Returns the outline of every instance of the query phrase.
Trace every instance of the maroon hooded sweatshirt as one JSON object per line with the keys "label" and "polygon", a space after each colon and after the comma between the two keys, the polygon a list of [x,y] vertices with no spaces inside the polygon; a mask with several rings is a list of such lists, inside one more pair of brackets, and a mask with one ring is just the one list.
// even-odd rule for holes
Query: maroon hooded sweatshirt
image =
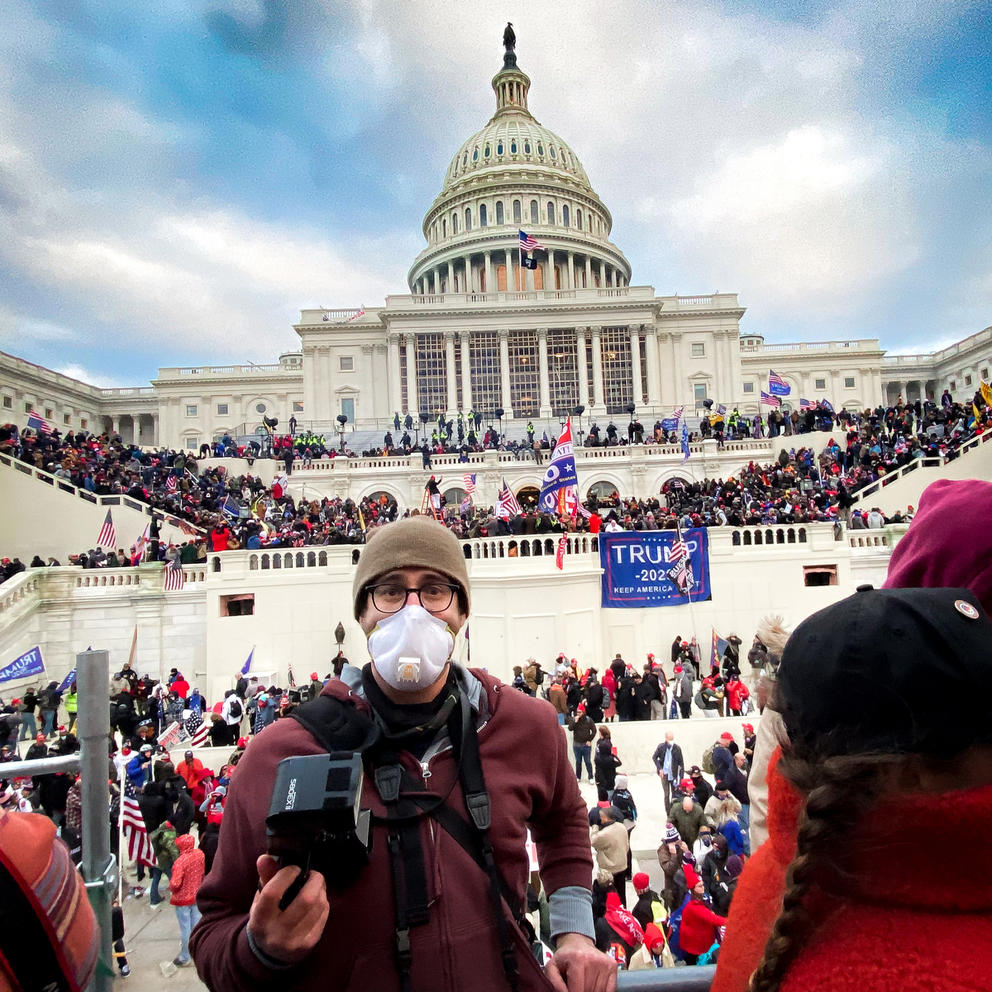
{"label": "maroon hooded sweatshirt", "polygon": [[[202,919],[192,934],[191,950],[200,976],[214,991],[257,987],[274,979],[295,990],[400,992],[400,979],[394,956],[395,916],[391,867],[384,827],[375,825],[371,859],[357,882],[344,893],[329,893],[330,913],[320,942],[304,962],[287,971],[272,971],[253,954],[245,934],[248,915],[257,887],[256,858],[266,850],[265,823],[277,766],[284,757],[324,753],[322,748],[296,719],[283,719],[268,727],[263,746],[248,747],[230,787],[216,860],[198,895]],[[482,684],[490,716],[477,732],[483,771],[492,805],[491,837],[498,864],[507,883],[522,902],[529,872],[525,843],[527,827],[537,845],[543,883],[548,895],[565,886],[590,888],[592,869],[586,809],[568,759],[566,740],[550,704],[510,689],[489,674],[473,668],[472,673]],[[489,877],[444,829],[427,816],[419,822],[431,905],[429,922],[411,929],[412,988],[434,992],[506,992],[509,986],[501,963]],[[447,803],[463,817],[467,815],[450,746],[429,760],[428,792],[443,796],[452,788]],[[551,989],[519,929],[513,923],[521,992]],[[383,817],[386,811],[368,775],[360,805]],[[339,680],[331,680],[322,694],[354,699],[363,711],[368,705]],[[415,779],[425,780],[421,763],[406,751],[399,758]]]}

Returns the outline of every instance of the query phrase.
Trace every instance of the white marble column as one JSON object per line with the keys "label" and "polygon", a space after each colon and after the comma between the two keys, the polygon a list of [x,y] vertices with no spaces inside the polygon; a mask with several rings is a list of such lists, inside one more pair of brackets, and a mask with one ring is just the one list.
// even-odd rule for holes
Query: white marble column
{"label": "white marble column", "polygon": [[446,264],[447,273],[446,286],[446,292],[454,292],[454,271],[452,262],[449,260]]}
{"label": "white marble column", "polygon": [[515,291],[516,285],[513,277],[512,260],[512,249],[505,249],[506,291],[511,292]]}
{"label": "white marble column", "polygon": [[592,410],[595,415],[601,416],[606,414],[603,384],[601,339],[601,326],[591,326],[592,342],[593,378],[593,397]]}
{"label": "white marble column", "polygon": [[463,291],[467,294],[473,292],[472,276],[472,272],[470,256],[465,256],[463,260],[464,270],[464,284]]}
{"label": "white marble column", "polygon": [[111,434],[120,434],[120,416],[112,416],[111,421]]}
{"label": "white marble column", "polygon": [[588,412],[590,407],[588,389],[588,377],[585,328],[576,328],[577,365],[578,373],[578,401]]}
{"label": "white marble column", "polygon": [[472,408],[472,397],[470,351],[470,333],[464,330],[460,335],[460,340],[462,383],[462,410],[467,414]]}
{"label": "white marble column", "polygon": [[568,289],[573,290],[575,289],[575,278],[574,255],[573,251],[568,251]]}
{"label": "white marble column", "polygon": [[447,415],[450,419],[457,411],[457,398],[456,379],[454,331],[445,331],[444,336],[446,367],[446,391]]}
{"label": "white marble column", "polygon": [[585,268],[586,278],[585,282],[586,288],[590,288],[593,286],[592,263],[591,257],[587,254],[585,258]]}
{"label": "white marble column", "polygon": [[642,368],[639,344],[639,325],[632,325],[630,330],[631,365],[632,369],[632,395],[634,404],[639,407],[643,405],[644,401],[642,386]]}
{"label": "white marble column", "polygon": [[547,336],[548,332],[546,328],[540,328],[537,330],[539,351],[540,417],[548,419],[551,415],[550,384]]}
{"label": "white marble column", "polygon": [[160,445],[159,432],[159,414],[154,412],[151,416],[152,420],[152,435],[150,443],[153,445]]}
{"label": "white marble column", "polygon": [[389,402],[393,412],[402,412],[402,401],[399,346],[398,338],[392,334],[387,337],[389,392]]}
{"label": "white marble column", "polygon": [[501,405],[504,410],[504,417],[512,417],[512,409],[510,403],[510,375],[508,345],[508,330],[502,328],[499,332],[501,386]]}
{"label": "white marble column", "polygon": [[485,287],[487,293],[492,293],[496,291],[496,284],[494,276],[494,272],[492,262],[492,251],[485,251]]}
{"label": "white marble column", "polygon": [[647,403],[653,409],[660,405],[660,376],[658,344],[655,325],[645,325],[648,394]]}
{"label": "white marble column", "polygon": [[602,260],[598,261],[599,277],[599,287],[603,289],[606,285],[605,276],[605,268],[604,264]]}
{"label": "white marble column", "polygon": [[556,291],[554,272],[554,250],[549,250],[546,254],[545,262],[544,264],[545,268],[544,289],[547,291]]}
{"label": "white marble column", "polygon": [[674,393],[672,397],[672,403],[676,405],[681,404],[689,405],[690,396],[686,395],[686,384],[682,375],[681,344],[681,331],[672,331],[670,335],[672,359]]}
{"label": "white marble column", "polygon": [[405,337],[405,343],[407,374],[407,410],[416,420],[419,412],[419,404],[417,386],[416,353],[414,336],[408,333]]}

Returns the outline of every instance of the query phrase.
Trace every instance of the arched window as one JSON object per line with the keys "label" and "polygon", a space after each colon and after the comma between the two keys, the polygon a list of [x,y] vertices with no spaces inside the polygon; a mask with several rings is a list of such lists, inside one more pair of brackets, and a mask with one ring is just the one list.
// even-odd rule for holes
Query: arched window
{"label": "arched window", "polygon": [[455,235],[458,233],[458,217],[457,213],[453,213],[452,218],[452,234]]}
{"label": "arched window", "polygon": [[504,225],[504,209],[502,201],[497,201],[496,206],[496,225]]}
{"label": "arched window", "polygon": [[538,156],[543,156],[544,154],[543,144],[539,142],[537,145],[537,152]]}
{"label": "arched window", "polygon": [[556,160],[557,156],[554,146],[549,146],[549,150],[550,156],[552,160]]}
{"label": "arched window", "polygon": [[524,148],[524,153],[528,155],[532,154],[531,153],[531,146],[529,141],[525,141]]}
{"label": "arched window", "polygon": [[487,208],[486,204],[481,204],[479,207],[479,221],[480,227],[487,227]]}
{"label": "arched window", "polygon": [[576,226],[581,232],[583,222],[582,219],[582,212],[580,208],[576,210]]}
{"label": "arched window", "polygon": [[491,147],[488,143],[484,149],[484,155],[486,158],[490,157],[491,153]]}
{"label": "arched window", "polygon": [[447,237],[447,227],[446,218],[442,218],[442,237]]}
{"label": "arched window", "polygon": [[512,140],[510,146],[510,150],[511,154],[517,154],[517,144],[516,140]]}
{"label": "arched window", "polygon": [[465,214],[465,232],[470,231],[472,226],[471,215],[471,209],[466,207]]}
{"label": "arched window", "polygon": [[563,205],[562,212],[562,222],[564,227],[568,228],[570,225],[570,214],[568,205]]}
{"label": "arched window", "polygon": [[467,151],[466,151],[463,156],[462,167],[464,168],[467,164],[468,159],[468,155]]}
{"label": "arched window", "polygon": [[591,234],[592,230],[592,216],[587,214],[587,229]]}
{"label": "arched window", "polygon": [[555,224],[555,206],[553,201],[547,201],[547,224]]}
{"label": "arched window", "polygon": [[521,204],[519,200],[513,200],[513,222],[517,224],[521,223]]}
{"label": "arched window", "polygon": [[537,200],[532,200],[530,204],[530,219],[532,224],[536,224],[539,223],[539,208]]}
{"label": "arched window", "polygon": [[477,161],[479,156],[479,151],[478,147],[476,147],[473,152],[473,162]]}

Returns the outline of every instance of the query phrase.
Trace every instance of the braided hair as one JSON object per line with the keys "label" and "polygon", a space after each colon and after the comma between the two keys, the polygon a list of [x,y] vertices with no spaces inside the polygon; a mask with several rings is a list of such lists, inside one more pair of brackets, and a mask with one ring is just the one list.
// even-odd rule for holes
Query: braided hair
{"label": "braided hair", "polygon": [[796,854],[788,867],[781,911],[772,929],[761,961],[750,980],[749,992],[775,992],[802,947],[805,939],[829,909],[829,899],[822,898],[841,894],[848,886],[852,871],[845,857],[851,832],[887,786],[894,769],[905,764],[906,756],[889,754],[841,755],[818,759],[812,754],[803,755],[798,748],[792,747],[783,752],[777,770],[806,797],[797,832]]}

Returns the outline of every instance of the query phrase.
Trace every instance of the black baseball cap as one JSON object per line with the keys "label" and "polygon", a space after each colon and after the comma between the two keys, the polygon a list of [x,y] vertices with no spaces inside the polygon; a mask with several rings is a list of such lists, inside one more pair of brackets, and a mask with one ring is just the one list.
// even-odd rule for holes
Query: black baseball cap
{"label": "black baseball cap", "polygon": [[974,594],[965,589],[876,589],[864,585],[853,595],[812,615],[796,628],[784,648],[779,674],[778,701],[791,742],[816,749],[817,753],[835,755],[873,752],[953,755],[966,747],[992,738],[985,687],[992,673],[992,622]]}

